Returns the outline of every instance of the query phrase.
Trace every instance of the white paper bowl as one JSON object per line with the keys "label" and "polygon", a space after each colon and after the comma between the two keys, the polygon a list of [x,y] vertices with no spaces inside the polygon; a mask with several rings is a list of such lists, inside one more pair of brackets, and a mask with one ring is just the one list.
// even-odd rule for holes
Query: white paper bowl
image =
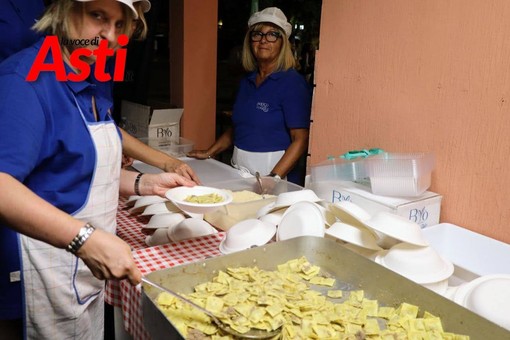
{"label": "white paper bowl", "polygon": [[370,219],[371,215],[361,207],[351,202],[347,201],[342,201],[338,202],[332,203],[329,206],[330,211],[342,222],[355,226],[361,227],[365,227],[364,222]]}
{"label": "white paper bowl", "polygon": [[439,294],[445,296],[448,289],[448,279],[449,278],[438,281],[439,282],[434,282],[422,284],[422,286]]}
{"label": "white paper bowl", "polygon": [[143,216],[147,216],[166,213],[172,213],[181,212],[181,210],[174,205],[171,201],[164,201],[166,202],[161,202],[152,204],[145,207],[144,211],[140,214]]}
{"label": "white paper bowl", "polygon": [[143,196],[136,195],[132,195],[130,196],[129,196],[125,203],[125,206],[128,207],[133,207],[137,200]]}
{"label": "white paper bowl", "polygon": [[186,218],[183,213],[164,213],[162,214],[157,214],[152,216],[149,221],[144,227],[150,229],[169,228],[174,226],[178,224]]}
{"label": "white paper bowl", "polygon": [[452,263],[439,255],[432,247],[425,247],[417,246],[407,243],[399,243],[391,248],[387,251],[382,253],[375,258],[376,262],[397,273],[419,284],[427,284],[437,282],[448,279],[453,273],[454,267]]}
{"label": "white paper bowl", "polygon": [[146,237],[145,239],[145,243],[149,246],[156,246],[158,245],[170,243],[171,241],[168,237],[167,232],[167,228],[159,228],[161,229],[156,229],[153,234]]}
{"label": "white paper bowl", "polygon": [[[233,198],[231,194],[227,191],[215,188],[202,186],[186,187],[182,186],[171,189],[166,192],[166,197],[175,205],[180,209],[188,213],[199,214],[203,214],[210,213],[225,205],[229,204]],[[216,203],[194,203],[185,201],[186,198],[192,195],[199,196],[214,193],[219,195],[224,199],[220,202]]]}
{"label": "white paper bowl", "polygon": [[374,250],[382,250],[381,246],[377,246],[376,239],[366,228],[361,228],[344,223],[340,222],[335,222],[337,223],[332,224],[329,228],[325,230],[326,235],[363,248]]}
{"label": "white paper bowl", "polygon": [[168,236],[171,241],[176,242],[184,240],[212,234],[218,231],[207,222],[202,219],[194,218],[186,218],[176,225],[172,227],[168,228]]}
{"label": "white paper bowl", "polygon": [[228,254],[248,249],[254,246],[260,246],[269,242],[274,236],[276,232],[276,226],[270,223],[264,222],[257,219],[247,219],[233,225],[226,233],[224,239],[220,242],[219,249],[222,254]]}
{"label": "white paper bowl", "polygon": [[285,208],[283,209],[277,210],[259,217],[258,219],[262,221],[270,223],[275,225],[276,226],[280,224],[282,217],[283,219],[283,214],[284,214],[286,210]]}
{"label": "white paper bowl", "polygon": [[509,330],[510,330],[510,275],[506,274],[493,274],[479,277],[467,283],[460,286],[456,291],[453,297],[453,301],[467,308],[485,318]]}
{"label": "white paper bowl", "polygon": [[259,209],[256,214],[256,218],[259,218],[270,213],[274,212],[278,210],[286,209],[286,207],[277,209],[273,209],[275,205],[275,203],[274,201],[265,205],[260,208]]}
{"label": "white paper bowl", "polygon": [[349,243],[344,243],[346,242],[337,239],[337,242],[341,243],[344,247],[366,258],[373,260],[373,257],[378,251],[365,248]]}
{"label": "white paper bowl", "polygon": [[381,211],[373,215],[370,219],[363,222],[365,226],[381,234],[378,244],[384,248],[388,248],[394,245],[395,241],[396,240],[419,246],[428,246],[429,244],[420,227],[417,223],[411,221],[403,217],[389,212]]}
{"label": "white paper bowl", "polygon": [[315,204],[319,209],[323,215],[323,216],[326,226],[330,226],[334,224],[338,220],[336,216],[332,213],[329,207],[331,203],[321,200],[322,201],[315,202]]}
{"label": "white paper bowl", "polygon": [[147,196],[142,196],[136,200],[134,205],[130,210],[129,208],[129,213],[133,215],[138,214],[145,210],[146,207],[152,204],[169,201],[167,199],[156,195],[149,195]]}
{"label": "white paper bowl", "polygon": [[267,213],[286,207],[288,207],[298,202],[318,202],[322,200],[317,196],[315,192],[309,189],[304,189],[302,190],[292,191],[280,193],[277,197],[273,205]]}
{"label": "white paper bowl", "polygon": [[297,202],[289,207],[285,212],[278,227],[276,239],[280,241],[302,236],[311,236],[324,237],[325,233],[325,225],[324,218],[320,209],[313,202]]}

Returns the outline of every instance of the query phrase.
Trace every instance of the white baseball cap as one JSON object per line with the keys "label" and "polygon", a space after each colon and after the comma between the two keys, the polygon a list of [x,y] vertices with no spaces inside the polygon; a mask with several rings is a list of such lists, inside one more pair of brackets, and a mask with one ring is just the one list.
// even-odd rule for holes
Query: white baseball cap
{"label": "white baseball cap", "polygon": [[268,7],[261,11],[255,13],[249,18],[248,22],[248,26],[250,27],[257,23],[266,22],[272,23],[278,26],[284,30],[288,38],[292,32],[292,25],[288,22],[286,17],[284,13],[280,9],[276,7]]}
{"label": "white baseball cap", "polygon": [[[138,18],[138,14],[133,4],[137,2],[142,2],[142,8],[144,13],[148,12],[151,8],[151,4],[149,0],[115,0],[122,3],[128,6],[133,12],[135,16],[135,18]],[[87,2],[96,1],[94,0],[77,0],[76,1],[83,2]]]}

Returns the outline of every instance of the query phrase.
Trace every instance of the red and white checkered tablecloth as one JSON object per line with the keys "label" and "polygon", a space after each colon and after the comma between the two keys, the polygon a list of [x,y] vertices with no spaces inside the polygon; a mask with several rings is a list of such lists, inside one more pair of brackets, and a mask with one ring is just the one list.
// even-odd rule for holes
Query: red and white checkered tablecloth
{"label": "red and white checkered tablecloth", "polygon": [[[143,225],[149,221],[146,217],[130,215],[125,203],[125,199],[121,199],[117,216],[117,234],[133,248],[134,259],[143,275],[159,270],[193,262],[207,258],[221,255],[218,245],[224,236],[224,232],[168,244],[148,248],[144,241],[146,236],[142,231]],[[121,307],[125,329],[135,340],[144,339],[151,339],[144,327],[141,306],[141,287],[132,287],[127,280],[121,281],[108,281],[106,291],[106,302],[115,307]]]}

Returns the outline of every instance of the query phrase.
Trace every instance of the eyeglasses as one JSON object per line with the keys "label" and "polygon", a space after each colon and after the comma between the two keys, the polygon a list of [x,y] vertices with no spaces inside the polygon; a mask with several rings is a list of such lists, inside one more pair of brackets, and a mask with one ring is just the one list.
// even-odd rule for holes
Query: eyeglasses
{"label": "eyeglasses", "polygon": [[259,31],[251,31],[250,34],[250,40],[253,42],[257,42],[261,41],[264,36],[267,42],[274,42],[281,38],[281,34],[278,32],[274,31],[270,31],[266,33],[263,33]]}

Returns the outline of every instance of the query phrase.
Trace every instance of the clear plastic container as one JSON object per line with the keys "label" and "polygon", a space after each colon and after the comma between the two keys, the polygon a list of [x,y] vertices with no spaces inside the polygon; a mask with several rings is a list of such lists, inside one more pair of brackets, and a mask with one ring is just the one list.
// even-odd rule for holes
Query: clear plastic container
{"label": "clear plastic container", "polygon": [[339,158],[333,158],[317,164],[310,167],[311,182],[338,181],[360,181],[367,177],[364,165],[364,158],[357,158],[352,160],[348,160]]}
{"label": "clear plastic container", "polygon": [[190,140],[180,137],[176,138],[139,138],[139,140],[152,147],[163,152],[175,157],[182,157],[186,155],[189,151],[193,150],[194,142]]}
{"label": "clear plastic container", "polygon": [[371,190],[375,195],[390,196],[417,197],[426,191],[430,186],[431,182],[431,173],[434,167],[434,155],[429,153],[383,153],[366,159],[364,163],[366,174],[370,179]]}
{"label": "clear plastic container", "polygon": [[[223,230],[227,230],[236,223],[249,218],[255,218],[259,209],[271,203],[275,202],[277,196],[281,193],[305,189],[303,187],[281,179],[279,182],[275,182],[275,186],[269,189],[263,199],[255,200],[244,202],[232,202],[209,214],[204,214],[204,219],[217,228]],[[216,182],[210,186],[221,189],[227,189],[233,191],[241,191],[245,190],[260,194],[260,189],[256,179],[253,177],[251,178],[243,178],[235,180],[231,180],[220,182]]]}
{"label": "clear plastic container", "polygon": [[362,183],[367,181],[367,176],[364,164],[365,159],[384,153],[384,150],[377,148],[370,148],[372,149],[353,150],[345,153],[336,158],[330,155],[327,160],[311,167],[310,173],[312,182],[337,181],[349,181],[360,182]]}

